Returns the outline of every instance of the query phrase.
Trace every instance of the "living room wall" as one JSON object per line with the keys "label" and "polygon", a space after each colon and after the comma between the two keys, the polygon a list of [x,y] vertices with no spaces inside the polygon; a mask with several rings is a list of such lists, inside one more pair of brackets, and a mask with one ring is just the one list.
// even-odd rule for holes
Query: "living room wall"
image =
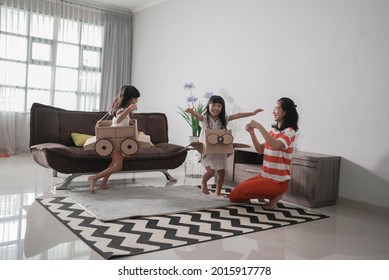
{"label": "living room wall", "polygon": [[[384,0],[213,0],[169,0],[153,7],[134,14],[133,82],[140,90],[139,111],[156,111],[166,113],[169,119],[169,134],[171,142],[187,146],[191,129],[177,113],[177,106],[186,107],[186,93],[183,88],[184,82],[192,82],[197,86],[193,93],[201,98],[206,90],[224,96],[228,113],[253,110],[258,107],[266,110],[253,118],[269,127],[273,123],[272,112],[275,102],[279,97],[288,96],[296,102],[300,116],[300,130],[297,141],[297,150],[342,156],[339,196],[347,201],[360,202],[362,206],[385,210],[389,196],[389,147],[386,143],[389,136],[388,124],[389,84],[389,2]],[[230,124],[237,142],[250,143],[249,137],[243,127],[251,118],[235,121]]]}

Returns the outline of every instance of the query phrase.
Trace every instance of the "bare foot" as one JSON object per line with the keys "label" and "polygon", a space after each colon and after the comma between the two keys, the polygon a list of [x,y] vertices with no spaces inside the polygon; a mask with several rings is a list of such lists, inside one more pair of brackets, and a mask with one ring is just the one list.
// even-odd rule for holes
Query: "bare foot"
{"label": "bare foot", "polygon": [[221,188],[219,188],[217,187],[215,191],[215,195],[218,196],[222,196],[221,192]]}
{"label": "bare foot", "polygon": [[216,190],[215,193],[216,196],[220,196],[227,197],[225,195],[221,194],[221,190]]}
{"label": "bare foot", "polygon": [[220,194],[216,194],[216,198],[222,200],[229,200],[228,196],[224,195],[219,193]]}
{"label": "bare foot", "polygon": [[113,187],[111,186],[110,186],[104,183],[103,183],[99,186],[99,190],[110,189]]}
{"label": "bare foot", "polygon": [[93,177],[94,176],[89,176],[88,179],[90,187],[91,193],[95,193],[94,189],[96,181]]}
{"label": "bare foot", "polygon": [[270,200],[270,201],[262,207],[265,209],[270,210],[274,208],[275,208],[275,207],[280,199],[282,198],[282,195],[279,195],[271,199]]}
{"label": "bare foot", "polygon": [[201,189],[203,194],[209,195],[209,191],[207,185],[208,184],[203,184],[202,182],[201,187]]}

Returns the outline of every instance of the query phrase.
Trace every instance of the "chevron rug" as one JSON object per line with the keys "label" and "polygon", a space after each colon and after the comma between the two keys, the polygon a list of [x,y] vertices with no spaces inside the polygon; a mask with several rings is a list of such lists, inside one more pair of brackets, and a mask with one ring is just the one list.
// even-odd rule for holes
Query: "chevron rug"
{"label": "chevron rug", "polygon": [[50,198],[37,198],[37,201],[76,235],[104,258],[109,259],[146,253],[204,242],[286,226],[327,218],[328,216],[279,203],[277,208],[272,210],[266,210],[262,208],[262,203],[254,200],[247,204],[233,205],[224,207],[192,211],[166,215],[158,215],[132,219],[125,219],[108,222],[101,222],[67,197],[52,197]]}

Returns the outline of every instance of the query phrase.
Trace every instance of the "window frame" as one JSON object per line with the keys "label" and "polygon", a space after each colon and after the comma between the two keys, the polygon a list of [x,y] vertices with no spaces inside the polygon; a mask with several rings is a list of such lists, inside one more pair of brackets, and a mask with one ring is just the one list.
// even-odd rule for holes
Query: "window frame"
{"label": "window frame", "polygon": [[[103,37],[104,27],[102,23],[93,23],[81,20],[77,20],[78,24],[78,43],[63,42],[58,39],[59,26],[60,20],[65,20],[58,16],[45,14],[43,15],[52,19],[53,25],[53,39],[43,38],[32,36],[32,19],[33,15],[37,14],[41,17],[41,13],[29,10],[23,10],[22,13],[27,13],[27,34],[17,33],[17,30],[13,29],[3,30],[0,26],[0,34],[15,36],[27,39],[27,54],[26,61],[22,61],[14,59],[6,58],[0,55],[0,62],[22,63],[26,65],[25,70],[25,77],[24,86],[8,84],[6,80],[0,85],[4,90],[4,95],[7,89],[13,91],[11,89],[24,90],[24,105],[19,108],[23,108],[23,112],[28,112],[33,101],[29,100],[28,93],[30,91],[38,92],[41,91],[46,91],[49,89],[36,87],[29,84],[29,68],[34,65],[50,67],[51,78],[49,92],[49,105],[54,106],[55,102],[55,96],[61,92],[75,93],[76,99],[76,104],[71,104],[69,109],[76,110],[80,110],[86,108],[93,110],[98,109],[101,90],[102,58],[103,50],[103,46],[94,46],[82,44],[82,38],[84,29],[84,25],[90,25],[101,30],[101,38],[97,38],[102,43]],[[78,47],[78,56],[77,66],[71,67],[57,65],[58,45],[63,43]],[[76,87],[75,91],[58,90],[56,83],[57,67],[77,70]],[[50,47],[49,61],[33,58],[33,49],[34,43],[48,44]],[[90,50],[98,53],[98,65],[95,67],[83,65],[83,50]],[[94,81],[96,91],[83,91],[83,82],[82,80],[84,73],[92,72],[97,77]],[[83,105],[81,99],[85,96],[91,98],[89,106]],[[1,9],[11,9],[10,13],[14,13],[15,8],[4,6],[0,6]],[[11,106],[4,105],[4,109],[0,107],[1,112]],[[4,101],[0,100],[0,105]]]}

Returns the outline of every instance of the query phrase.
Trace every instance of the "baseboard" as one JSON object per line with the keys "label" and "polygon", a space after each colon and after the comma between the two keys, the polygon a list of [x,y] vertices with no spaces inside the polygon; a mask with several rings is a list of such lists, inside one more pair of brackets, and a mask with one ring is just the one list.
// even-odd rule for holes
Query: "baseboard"
{"label": "baseboard", "polygon": [[362,202],[350,199],[349,198],[339,197],[337,201],[337,203],[353,208],[360,210],[362,210],[370,213],[384,216],[389,217],[389,208],[387,207],[379,206],[372,204],[364,202]]}

